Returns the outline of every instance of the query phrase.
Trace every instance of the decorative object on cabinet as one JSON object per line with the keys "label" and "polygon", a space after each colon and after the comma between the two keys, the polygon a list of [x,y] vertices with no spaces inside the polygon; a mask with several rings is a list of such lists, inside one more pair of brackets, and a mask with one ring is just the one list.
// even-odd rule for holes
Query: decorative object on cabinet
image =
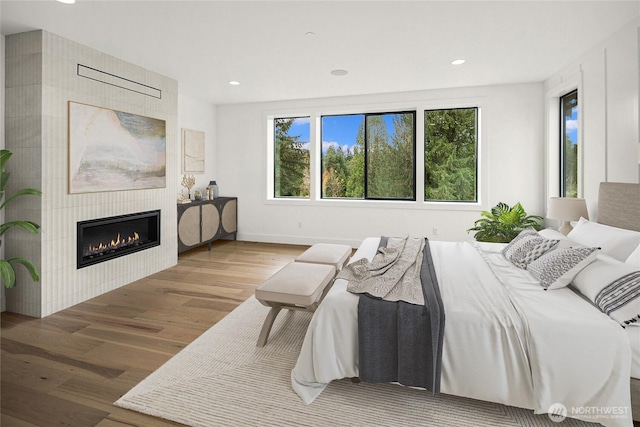
{"label": "decorative object on cabinet", "polygon": [[218,187],[216,183],[216,181],[210,181],[210,182],[206,189],[207,198],[208,200],[212,200],[218,197]]}
{"label": "decorative object on cabinet", "polygon": [[191,199],[191,190],[195,184],[195,177],[192,175],[183,175],[181,185],[187,189],[188,193],[188,199]]}
{"label": "decorative object on cabinet", "polygon": [[237,231],[237,198],[233,197],[220,197],[213,200],[209,200],[195,201],[187,205],[177,204],[178,216],[178,253],[207,243],[210,250],[211,246],[211,242],[220,239],[235,239]]}
{"label": "decorative object on cabinet", "polygon": [[69,194],[139,189],[166,188],[166,122],[162,120],[69,101],[68,105],[69,135]]}
{"label": "decorative object on cabinet", "polygon": [[182,143],[183,163],[182,165],[183,173],[205,173],[205,133],[201,131],[186,129],[182,129]]}

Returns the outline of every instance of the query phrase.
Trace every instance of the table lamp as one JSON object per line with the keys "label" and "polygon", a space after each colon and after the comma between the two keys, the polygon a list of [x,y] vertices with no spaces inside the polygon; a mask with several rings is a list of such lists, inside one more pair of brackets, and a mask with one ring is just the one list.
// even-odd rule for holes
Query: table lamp
{"label": "table lamp", "polygon": [[581,198],[553,197],[549,198],[547,213],[547,218],[554,219],[562,221],[562,226],[557,230],[566,235],[573,229],[569,221],[576,221],[583,217],[588,220],[588,213],[585,199]]}

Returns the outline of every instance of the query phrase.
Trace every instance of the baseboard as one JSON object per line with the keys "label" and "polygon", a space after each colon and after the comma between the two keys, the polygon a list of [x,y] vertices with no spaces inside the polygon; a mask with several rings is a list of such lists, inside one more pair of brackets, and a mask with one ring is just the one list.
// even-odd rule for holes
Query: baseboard
{"label": "baseboard", "polygon": [[300,245],[311,245],[317,243],[324,243],[345,244],[350,246],[356,248],[360,245],[363,239],[359,240],[321,237],[300,236],[270,235],[246,233],[237,232],[237,240],[246,241],[265,243],[274,243]]}

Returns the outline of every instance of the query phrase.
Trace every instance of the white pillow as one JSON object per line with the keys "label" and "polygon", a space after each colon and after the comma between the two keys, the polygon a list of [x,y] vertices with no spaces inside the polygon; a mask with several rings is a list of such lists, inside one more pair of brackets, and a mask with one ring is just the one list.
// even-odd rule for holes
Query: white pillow
{"label": "white pillow", "polygon": [[588,221],[581,217],[580,220],[567,236],[569,239],[586,246],[595,247],[599,247],[602,252],[620,261],[625,261],[629,256],[640,244],[640,232],[632,231]]}
{"label": "white pillow", "polygon": [[587,266],[574,277],[573,284],[579,291],[605,313],[623,326],[632,325],[640,327],[640,269],[629,264],[621,262],[610,257],[599,255],[596,260]]}
{"label": "white pillow", "polygon": [[552,228],[547,228],[538,231],[538,234],[548,239],[563,240],[567,240],[568,238],[567,236],[557,230],[556,230]]}
{"label": "white pillow", "polygon": [[559,244],[555,248],[555,249],[571,247],[586,247],[583,245],[575,242],[559,231],[552,228],[549,228],[538,231],[538,234],[545,238],[559,241]]}
{"label": "white pillow", "polygon": [[549,252],[541,256],[527,266],[527,270],[535,277],[539,280],[544,289],[559,289],[567,286],[579,272],[595,259],[598,253],[597,248],[560,248]]}
{"label": "white pillow", "polygon": [[626,263],[636,267],[636,268],[640,268],[640,244],[631,255],[627,258]]}

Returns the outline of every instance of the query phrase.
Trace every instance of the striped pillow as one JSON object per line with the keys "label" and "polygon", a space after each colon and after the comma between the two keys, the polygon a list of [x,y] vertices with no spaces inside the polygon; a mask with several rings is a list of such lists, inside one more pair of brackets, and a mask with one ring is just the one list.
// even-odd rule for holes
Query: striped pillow
{"label": "striped pillow", "polygon": [[581,271],[574,279],[573,283],[575,287],[601,310],[623,326],[631,325],[640,326],[640,270],[636,267],[616,260],[604,255],[599,255],[597,260]]}

